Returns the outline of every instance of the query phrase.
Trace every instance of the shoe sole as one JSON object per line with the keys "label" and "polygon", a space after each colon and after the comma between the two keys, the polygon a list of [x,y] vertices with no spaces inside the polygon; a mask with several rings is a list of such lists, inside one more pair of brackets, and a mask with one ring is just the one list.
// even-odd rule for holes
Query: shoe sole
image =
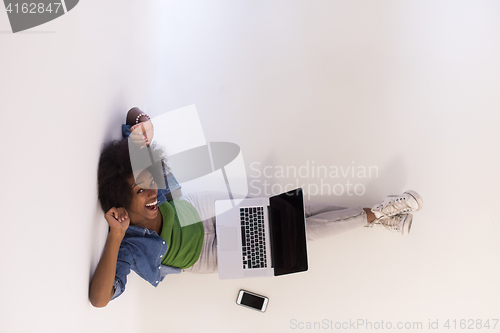
{"label": "shoe sole", "polygon": [[410,231],[412,223],[413,217],[413,215],[412,214],[408,214],[406,218],[403,222],[402,233],[404,235],[408,235]]}
{"label": "shoe sole", "polygon": [[420,195],[416,192],[412,190],[408,190],[408,191],[403,192],[410,195],[417,201],[418,207],[419,208],[415,211],[421,210],[423,207],[423,200]]}

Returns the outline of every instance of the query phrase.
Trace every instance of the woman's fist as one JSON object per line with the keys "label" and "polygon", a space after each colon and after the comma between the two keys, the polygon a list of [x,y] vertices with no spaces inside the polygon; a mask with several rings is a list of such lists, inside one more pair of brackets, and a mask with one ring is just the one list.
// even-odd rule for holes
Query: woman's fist
{"label": "woman's fist", "polygon": [[121,208],[117,208],[113,207],[105,214],[105,218],[107,221],[111,229],[114,230],[120,231],[124,233],[127,229],[130,223],[130,220],[127,212],[125,208],[119,207]]}
{"label": "woman's fist", "polygon": [[148,121],[142,122],[132,126],[130,129],[130,137],[134,143],[142,148],[145,146],[149,146],[153,138],[154,134],[154,128],[152,123],[149,119]]}

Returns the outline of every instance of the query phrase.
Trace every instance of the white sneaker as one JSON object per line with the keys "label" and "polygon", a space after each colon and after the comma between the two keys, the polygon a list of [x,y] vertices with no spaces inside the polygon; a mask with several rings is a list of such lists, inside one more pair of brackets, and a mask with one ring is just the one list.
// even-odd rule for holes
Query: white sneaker
{"label": "white sneaker", "polygon": [[378,218],[368,223],[367,227],[372,227],[375,225],[381,225],[394,232],[400,232],[404,235],[408,235],[411,227],[413,216],[412,214],[400,214],[402,215],[397,215],[389,217],[385,217]]}
{"label": "white sneaker", "polygon": [[411,213],[415,212],[423,208],[423,201],[420,195],[414,191],[410,190],[405,192],[401,195],[391,195],[386,198],[383,202],[374,206],[371,210],[377,218],[395,216],[395,215]]}

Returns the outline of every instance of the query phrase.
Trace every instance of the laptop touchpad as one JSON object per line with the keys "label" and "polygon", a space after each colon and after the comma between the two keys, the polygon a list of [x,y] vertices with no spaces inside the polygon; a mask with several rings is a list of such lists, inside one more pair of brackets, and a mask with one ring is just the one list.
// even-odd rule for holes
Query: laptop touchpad
{"label": "laptop touchpad", "polygon": [[238,242],[240,239],[238,232],[242,233],[241,232],[241,229],[236,227],[225,227],[218,230],[218,238],[219,236],[218,247],[219,245],[221,251],[234,251],[238,249]]}

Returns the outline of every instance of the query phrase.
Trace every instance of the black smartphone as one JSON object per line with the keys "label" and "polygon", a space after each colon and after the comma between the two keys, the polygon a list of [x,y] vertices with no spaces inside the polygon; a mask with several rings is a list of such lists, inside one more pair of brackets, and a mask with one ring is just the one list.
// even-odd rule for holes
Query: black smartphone
{"label": "black smartphone", "polygon": [[262,312],[266,311],[269,300],[267,297],[243,290],[240,290],[236,302],[237,304]]}

